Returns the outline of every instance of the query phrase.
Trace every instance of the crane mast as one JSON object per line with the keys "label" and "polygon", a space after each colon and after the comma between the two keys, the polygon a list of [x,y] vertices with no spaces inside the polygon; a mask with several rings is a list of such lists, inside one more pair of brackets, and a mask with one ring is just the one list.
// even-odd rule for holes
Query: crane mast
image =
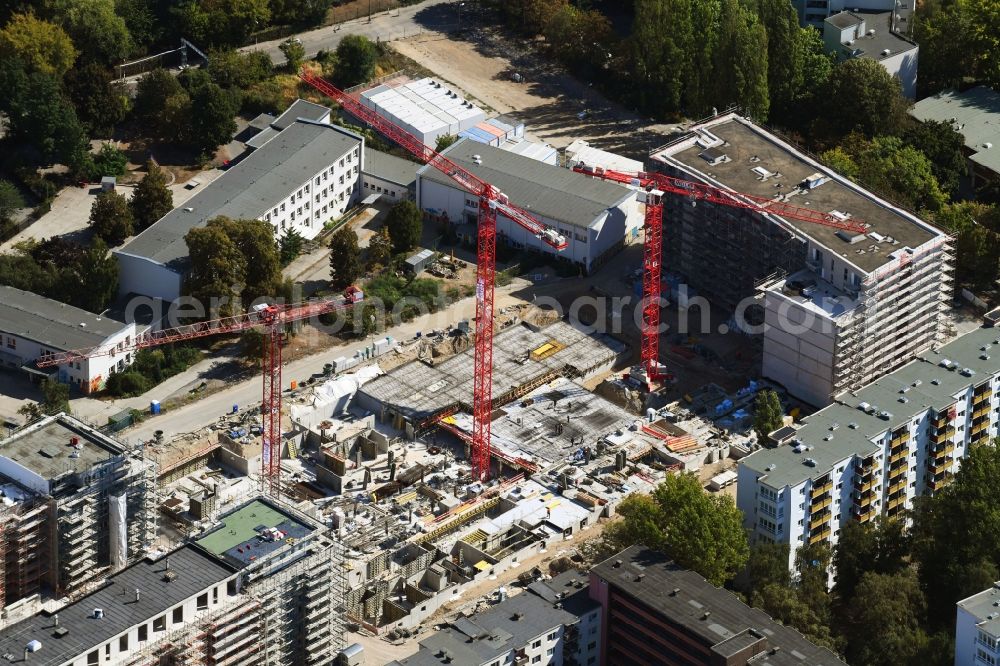
{"label": "crane mast", "polygon": [[792,205],[778,199],[771,199],[734,191],[708,184],[689,181],[655,172],[630,173],[610,170],[598,166],[576,165],[573,170],[588,176],[639,188],[638,199],[645,204],[644,231],[642,321],[640,335],[640,351],[641,365],[649,386],[667,377],[659,358],[659,337],[662,259],[663,197],[667,194],[683,196],[693,202],[702,201],[813,223],[859,234],[866,233],[868,226],[855,218],[843,219],[831,214]]}
{"label": "crane mast", "polygon": [[483,481],[490,475],[494,312],[494,296],[497,234],[496,223],[498,213],[514,222],[554,249],[561,250],[568,246],[568,241],[555,230],[547,226],[522,209],[510,203],[507,196],[450,159],[425,145],[422,141],[402,128],[387,120],[349,95],[323,79],[303,69],[300,73],[301,79],[335,101],[345,110],[408,151],[420,161],[436,168],[479,199],[477,244],[476,312],[474,358],[473,433],[470,449],[473,477]]}

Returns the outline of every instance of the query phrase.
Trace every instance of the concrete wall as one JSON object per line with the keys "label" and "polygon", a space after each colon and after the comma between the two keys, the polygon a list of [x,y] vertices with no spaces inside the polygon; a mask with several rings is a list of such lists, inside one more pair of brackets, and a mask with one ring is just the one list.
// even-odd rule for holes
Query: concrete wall
{"label": "concrete wall", "polygon": [[119,269],[119,295],[123,296],[132,293],[140,294],[153,298],[159,298],[169,303],[180,296],[182,287],[183,275],[161,264],[144,257],[127,254],[120,251],[113,251],[114,255],[118,261]]}
{"label": "concrete wall", "polygon": [[415,200],[415,193],[406,187],[369,173],[364,173],[362,176],[362,196],[366,197],[372,194],[381,194],[383,199],[393,203],[404,200]]}
{"label": "concrete wall", "polygon": [[782,385],[794,396],[813,405],[822,406],[829,404],[833,390],[835,352],[838,328],[833,320],[807,309],[794,300],[774,290],[765,292],[765,329],[763,343],[762,375]]}

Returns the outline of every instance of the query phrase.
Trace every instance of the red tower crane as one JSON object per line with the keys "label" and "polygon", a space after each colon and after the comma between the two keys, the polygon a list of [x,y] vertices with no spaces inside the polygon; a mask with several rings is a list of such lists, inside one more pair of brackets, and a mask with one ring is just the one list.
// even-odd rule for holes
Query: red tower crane
{"label": "red tower crane", "polygon": [[844,219],[831,214],[791,205],[783,201],[738,192],[702,183],[693,182],[654,172],[629,173],[610,170],[599,167],[578,165],[573,170],[586,175],[639,188],[639,200],[645,203],[644,230],[643,287],[641,338],[641,365],[649,383],[664,379],[665,375],[659,360],[660,297],[661,293],[663,196],[669,194],[683,196],[693,202],[702,201],[808,222],[861,234],[866,232],[868,225],[854,218]]}
{"label": "red tower crane", "polygon": [[556,250],[563,250],[569,245],[564,237],[522,209],[510,203],[507,196],[490,184],[424,144],[422,141],[323,79],[303,69],[300,73],[301,79],[335,101],[345,110],[408,151],[419,160],[434,167],[479,199],[479,213],[477,239],[477,268],[474,364],[473,427],[471,449],[473,476],[482,481],[489,477],[491,456],[492,364],[496,246],[496,217],[499,212]]}
{"label": "red tower crane", "polygon": [[117,355],[166,344],[216,335],[235,334],[261,327],[265,333],[263,356],[263,385],[261,411],[262,421],[262,458],[261,481],[262,490],[276,498],[280,493],[281,401],[281,338],[286,324],[324,314],[349,306],[344,300],[321,300],[290,305],[259,305],[248,313],[172,328],[149,332],[124,344],[48,354],[37,361],[38,367],[51,367],[91,358]]}

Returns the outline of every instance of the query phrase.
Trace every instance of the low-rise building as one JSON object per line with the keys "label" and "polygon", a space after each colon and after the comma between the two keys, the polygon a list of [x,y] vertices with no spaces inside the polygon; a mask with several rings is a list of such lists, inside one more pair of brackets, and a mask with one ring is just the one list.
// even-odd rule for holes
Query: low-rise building
{"label": "low-rise building", "polygon": [[486,119],[484,111],[449,88],[447,84],[428,77],[416,80],[392,79],[361,92],[359,98],[361,103],[395,125],[421,140],[427,146],[434,147],[438,138],[446,135],[457,136],[462,132],[470,129]]}
{"label": "low-rise building", "polygon": [[1000,591],[1000,581],[996,581],[991,588],[975,594],[957,603],[957,610],[955,640],[955,666],[993,666],[1000,661]]}
{"label": "low-rise building", "polygon": [[964,153],[967,159],[973,187],[978,188],[990,182],[1000,182],[1000,93],[984,85],[962,91],[948,90],[918,101],[908,112],[919,121],[934,121],[950,123],[964,138]]}
{"label": "low-rise building", "polygon": [[[444,151],[444,155],[476,176],[492,184],[509,198],[510,202],[529,212],[541,222],[556,230],[567,239],[568,247],[559,252],[501,214],[497,214],[497,229],[500,241],[511,246],[558,256],[590,270],[604,263],[622,247],[638,238],[643,219],[633,190],[490,146],[462,139]],[[417,204],[424,212],[457,225],[478,223],[479,199],[429,164],[417,173]]]}
{"label": "low-rise building", "polygon": [[603,167],[604,169],[629,173],[637,173],[644,170],[643,162],[628,158],[591,146],[589,142],[578,138],[565,149],[565,166],[571,168],[578,166]]}
{"label": "low-rise building", "polygon": [[[0,364],[7,369],[23,372],[34,378],[53,378],[68,384],[86,394],[102,389],[110,374],[123,371],[131,364],[133,353],[126,350],[136,335],[135,323],[128,324],[25,291],[8,286],[0,286]],[[84,359],[52,368],[40,369],[34,364],[38,360],[59,352],[97,348],[110,349],[111,353]]]}
{"label": "low-rise building", "polygon": [[422,165],[393,155],[365,147],[362,174],[363,196],[367,197],[374,193],[380,195],[385,199],[391,202],[396,202],[404,200],[416,200],[416,172]]}
{"label": "low-rise building", "polygon": [[848,521],[871,522],[876,516],[903,517],[917,496],[935,493],[949,483],[967,452],[997,436],[999,418],[995,393],[1000,389],[1000,329],[982,327],[916,359],[860,390],[839,394],[835,403],[805,418],[795,431],[785,433],[779,446],[753,453],[740,461],[736,500],[753,541],[785,543],[790,546],[789,568],[793,568],[796,549],[804,545],[825,542],[835,547],[841,530]]}
{"label": "low-rise building", "polygon": [[840,61],[852,58],[868,58],[876,61],[892,75],[900,80],[903,94],[910,99],[915,99],[917,78],[919,49],[917,44],[892,29],[893,11],[863,14],[849,11],[842,11],[826,18],[823,24],[823,39],[826,52],[835,54]]}
{"label": "low-rise building", "polygon": [[828,17],[846,10],[870,12],[888,12],[895,11],[900,17],[899,21],[904,24],[908,21],[914,5],[908,0],[791,0],[799,15],[800,22],[803,27],[813,27],[822,32],[824,20]]}
{"label": "low-rise building", "polygon": [[595,566],[590,573],[590,597],[601,605],[602,666],[636,666],[648,664],[675,664],[745,666],[752,664],[767,664],[771,666],[847,666],[833,652],[810,642],[797,631],[775,621],[762,611],[748,606],[728,590],[713,586],[697,573],[680,567],[658,552],[639,546],[633,546]]}
{"label": "low-rise building", "polygon": [[292,228],[308,240],[317,236],[327,222],[338,218],[362,197],[361,174],[363,166],[363,137],[341,127],[317,120],[288,116],[324,108],[314,104],[306,108],[293,106],[254,139],[273,129],[274,134],[180,207],[173,210],[115,252],[120,268],[119,290],[122,295],[133,293],[172,302],[180,296],[189,261],[185,236],[191,229],[205,226],[210,219],[221,216],[237,219],[257,219],[270,223],[276,239]]}

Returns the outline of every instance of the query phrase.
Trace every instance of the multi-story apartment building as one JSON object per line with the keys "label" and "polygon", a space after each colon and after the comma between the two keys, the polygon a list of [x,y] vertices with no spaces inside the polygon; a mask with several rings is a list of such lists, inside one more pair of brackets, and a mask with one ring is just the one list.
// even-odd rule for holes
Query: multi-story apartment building
{"label": "multi-story apartment building", "polygon": [[1000,661],[1000,581],[996,581],[992,587],[958,602],[957,607],[955,642],[955,666],[996,666]]}
{"label": "multi-story apartment building", "polygon": [[321,232],[325,223],[338,218],[361,198],[361,172],[363,165],[363,137],[329,122],[329,109],[300,101],[251,140],[257,147],[181,206],[170,212],[115,252],[120,268],[120,294],[132,293],[172,301],[180,296],[189,261],[185,236],[191,228],[201,227],[214,217],[264,220],[272,226],[276,239],[292,228],[309,240]]}
{"label": "multi-story apartment building", "polygon": [[121,444],[71,416],[60,414],[46,417],[18,431],[0,442],[0,553],[0,607],[37,595],[58,596],[76,593],[96,577],[120,569],[144,556],[154,543],[156,526],[155,465],[138,452],[128,451]]}
{"label": "multi-story apartment building", "polygon": [[728,590],[715,587],[698,574],[680,567],[658,552],[639,546],[633,546],[593,567],[590,576],[590,596],[601,605],[602,666],[642,666],[654,664],[677,664],[713,666],[744,666],[748,664],[767,664],[771,666],[844,666],[844,662],[828,649],[816,646],[795,630],[776,622],[761,610],[749,607]]}
{"label": "multi-story apartment building", "polygon": [[[91,393],[102,389],[109,376],[126,368],[132,362],[132,353],[125,350],[136,334],[135,323],[125,323],[9,286],[0,286],[0,367],[26,373],[31,378],[51,378],[69,384],[84,393]],[[79,349],[91,349],[97,347],[111,349],[112,353],[61,365],[56,368],[39,369],[34,362],[55,353]]]}
{"label": "multi-story apartment building", "polygon": [[52,612],[43,612],[0,630],[0,653],[51,666],[145,666],[149,664],[225,664],[229,666],[277,665],[282,666],[328,666],[343,643],[343,628],[339,619],[337,579],[344,567],[325,527],[285,506],[262,500],[253,500],[221,518],[221,523],[199,538],[159,558],[145,558],[111,576],[100,589]]}
{"label": "multi-story apartment building", "polygon": [[739,462],[737,500],[753,539],[789,544],[791,569],[797,547],[820,542],[836,545],[841,528],[849,521],[869,522],[877,516],[900,517],[917,496],[937,492],[950,481],[964,456],[974,447],[997,435],[1000,409],[995,393],[1000,387],[1000,329],[982,327],[916,359],[858,391],[839,394],[835,403],[805,418],[795,430],[785,433],[777,447],[756,452]]}
{"label": "multi-story apartment building", "polygon": [[942,339],[944,322],[939,315],[951,298],[951,245],[945,233],[844,178],[751,121],[730,113],[708,120],[653,154],[654,164],[670,175],[776,200],[865,223],[865,233],[856,235],[827,226],[704,202],[695,205],[675,195],[664,199],[665,268],[686,278],[689,285],[718,305],[736,309],[738,317],[754,312],[761,299],[763,318],[763,375],[785,387],[795,397],[818,406],[827,405],[835,394],[860,387],[895,369]]}
{"label": "multi-story apartment building", "polygon": [[387,666],[438,666],[443,663],[467,666],[527,666],[535,663],[550,666],[597,666],[600,656],[600,607],[589,598],[585,572],[567,571],[547,581],[537,581],[529,585],[527,590],[515,596],[502,598],[499,603],[484,612],[457,621],[421,641],[419,651],[412,656],[392,662]]}

